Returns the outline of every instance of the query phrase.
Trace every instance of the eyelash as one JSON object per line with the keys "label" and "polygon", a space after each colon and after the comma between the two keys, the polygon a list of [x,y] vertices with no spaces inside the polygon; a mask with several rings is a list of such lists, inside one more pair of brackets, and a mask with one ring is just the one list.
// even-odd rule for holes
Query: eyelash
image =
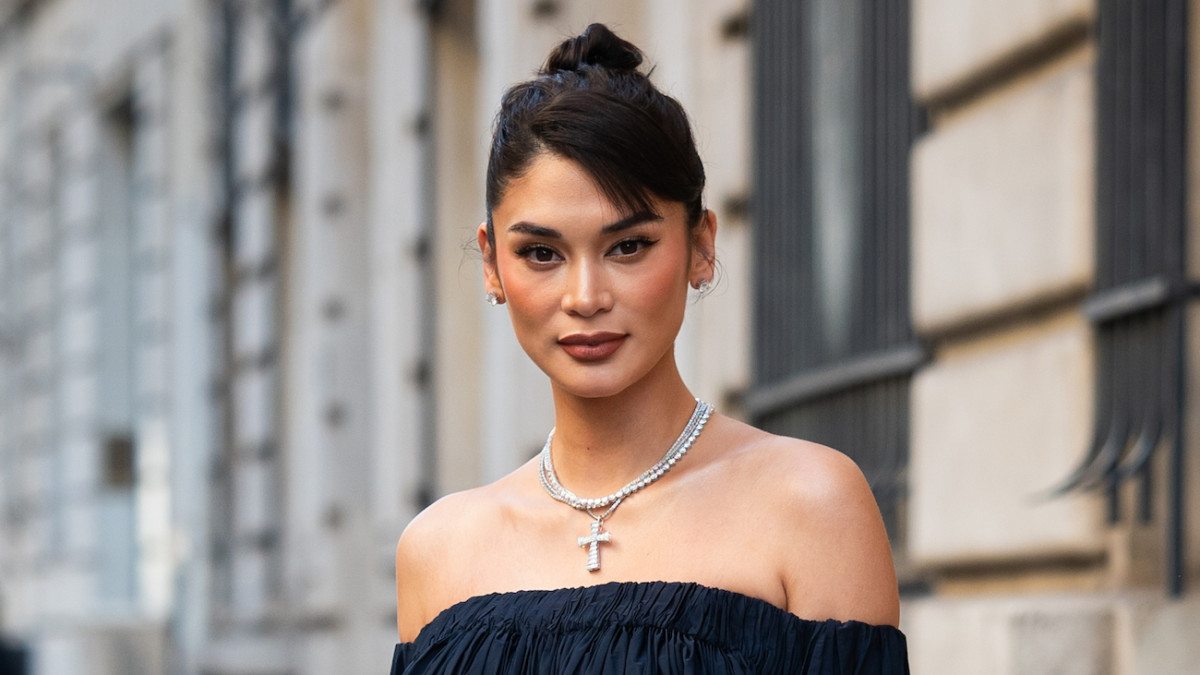
{"label": "eyelash", "polygon": [[632,253],[621,255],[635,255],[644,251],[658,242],[654,240],[644,237],[633,237],[617,242],[609,251],[614,251],[627,244],[639,244],[638,250]]}
{"label": "eyelash", "polygon": [[549,264],[556,261],[550,260],[544,261],[540,261],[530,258],[530,255],[537,251],[547,251],[554,255],[558,255],[555,251],[549,247],[539,244],[535,244],[520,248],[515,252],[518,257],[524,259],[533,264],[540,265]]}
{"label": "eyelash", "polygon": [[[639,244],[639,249],[631,253],[618,254],[622,257],[635,256],[656,244],[658,240],[644,237],[633,237],[616,242],[609,250],[610,254],[626,244]],[[540,251],[547,251],[554,255],[559,255],[553,248],[540,244],[532,244],[520,248],[515,252],[517,256],[537,265],[546,265],[558,261],[552,260],[541,261],[530,259],[531,254]]]}

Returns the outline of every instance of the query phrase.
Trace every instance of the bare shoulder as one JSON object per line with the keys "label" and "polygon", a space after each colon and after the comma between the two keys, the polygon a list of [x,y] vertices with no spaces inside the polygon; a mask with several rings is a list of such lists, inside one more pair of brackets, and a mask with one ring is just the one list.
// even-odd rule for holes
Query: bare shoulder
{"label": "bare shoulder", "polygon": [[754,478],[753,489],[765,502],[760,506],[780,516],[764,520],[779,530],[771,533],[779,543],[781,574],[788,598],[788,609],[802,618],[856,620],[878,625],[897,625],[899,618],[898,592],[889,542],[875,498],[860,468],[845,454],[816,443],[774,435],[747,427],[745,449],[737,461],[746,465]]}
{"label": "bare shoulder", "polygon": [[462,557],[456,554],[464,539],[468,540],[486,511],[485,505],[488,496],[486,487],[447,495],[425,509],[410,521],[398,541],[395,558],[398,630],[401,641],[408,642],[415,638],[420,629],[431,620],[445,603],[448,581],[453,579],[453,570],[447,569],[447,564]]}
{"label": "bare shoulder", "polygon": [[877,515],[878,509],[864,475],[855,462],[843,453],[823,445],[803,440],[761,433],[765,436],[758,445],[756,460],[770,469],[773,492],[786,499],[806,517],[835,518],[863,516],[865,512]]}
{"label": "bare shoulder", "polygon": [[874,502],[862,473],[854,462],[843,453],[823,445],[795,438],[775,435],[729,418],[724,418],[723,446],[733,449],[726,457],[739,474],[752,475],[769,496],[783,498],[797,506],[804,506],[810,509],[841,509],[847,506],[846,497],[867,497],[874,509]]}

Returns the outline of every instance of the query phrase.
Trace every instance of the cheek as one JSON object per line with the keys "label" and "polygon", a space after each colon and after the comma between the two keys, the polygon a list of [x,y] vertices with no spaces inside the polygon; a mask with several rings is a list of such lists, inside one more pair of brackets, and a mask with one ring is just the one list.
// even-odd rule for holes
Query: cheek
{"label": "cheek", "polygon": [[528,274],[523,270],[516,269],[511,273],[502,275],[504,283],[506,306],[518,341],[528,352],[535,344],[534,336],[545,327],[559,306],[559,299],[556,293],[556,284],[551,275]]}
{"label": "cheek", "polygon": [[644,271],[630,277],[626,296],[638,306],[659,311],[669,311],[674,309],[681,314],[686,302],[686,273],[683,262],[676,260],[659,265],[648,266]]}
{"label": "cheek", "polygon": [[541,275],[531,274],[516,267],[514,262],[511,272],[502,275],[506,301],[512,310],[517,312],[536,311],[548,302],[553,292],[553,284],[548,275]]}

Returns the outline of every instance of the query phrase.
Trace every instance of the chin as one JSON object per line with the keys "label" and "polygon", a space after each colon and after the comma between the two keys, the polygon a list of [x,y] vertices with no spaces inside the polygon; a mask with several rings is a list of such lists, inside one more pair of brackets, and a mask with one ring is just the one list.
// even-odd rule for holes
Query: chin
{"label": "chin", "polygon": [[594,399],[606,398],[619,394],[630,386],[634,381],[623,368],[619,368],[612,360],[603,363],[581,364],[567,357],[565,362],[558,360],[555,355],[543,362],[535,360],[535,364],[549,379],[555,389],[579,398]]}
{"label": "chin", "polygon": [[632,368],[628,366],[610,362],[603,364],[585,365],[571,364],[569,372],[560,368],[556,373],[557,377],[546,371],[555,387],[565,393],[584,399],[603,399],[621,395],[653,375],[656,370],[652,367]]}
{"label": "chin", "polygon": [[609,398],[620,394],[630,387],[631,383],[626,381],[614,381],[601,377],[589,377],[585,375],[565,379],[551,377],[551,381],[556,388],[563,392],[579,398],[590,399],[600,399]]}

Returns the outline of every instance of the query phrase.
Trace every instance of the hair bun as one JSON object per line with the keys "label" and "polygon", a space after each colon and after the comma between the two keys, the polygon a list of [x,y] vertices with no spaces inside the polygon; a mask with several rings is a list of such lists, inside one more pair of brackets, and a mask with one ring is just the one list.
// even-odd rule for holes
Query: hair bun
{"label": "hair bun", "polygon": [[605,24],[593,23],[580,35],[566,40],[552,51],[540,73],[546,75],[561,71],[578,71],[584,66],[590,65],[602,67],[612,70],[634,70],[642,63],[643,54],[636,46],[616,35]]}

